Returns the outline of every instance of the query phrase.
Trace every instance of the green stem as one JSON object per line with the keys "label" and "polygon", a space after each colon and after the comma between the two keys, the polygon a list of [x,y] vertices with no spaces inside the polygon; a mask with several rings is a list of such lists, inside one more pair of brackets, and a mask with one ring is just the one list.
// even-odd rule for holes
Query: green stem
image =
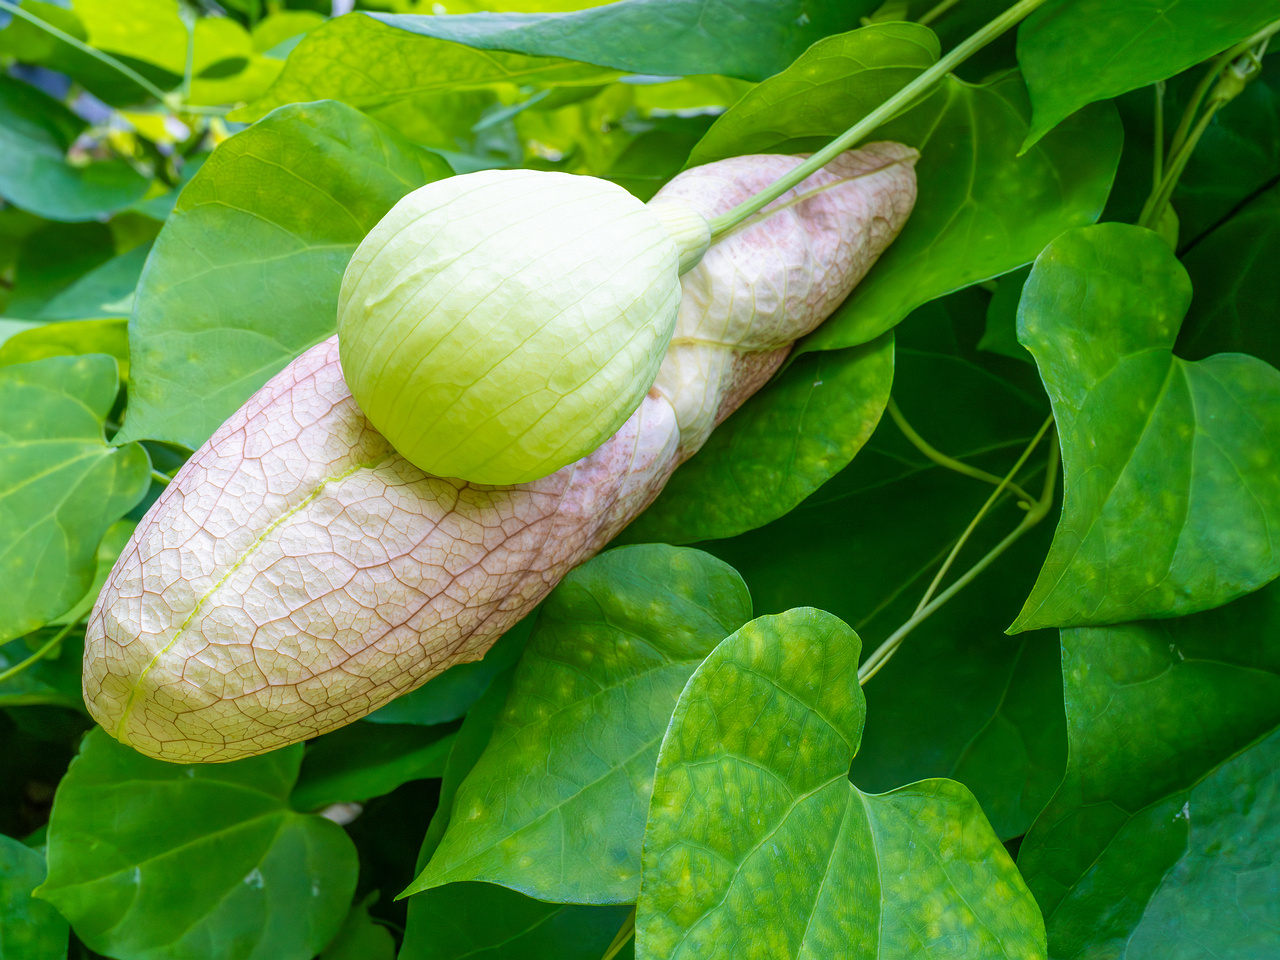
{"label": "green stem", "polygon": [[92,47],[28,12],[9,0],[0,0],[0,9],[5,10],[57,38],[119,72],[140,86],[149,94],[162,102],[166,101],[166,93],[141,75],[117,59]]}
{"label": "green stem", "polygon": [[169,476],[154,469],[151,469],[151,477],[154,482],[158,483],[162,486],[166,486],[171,482],[172,478]]}
{"label": "green stem", "polygon": [[883,123],[924,95],[949,72],[1043,4],[1046,0],[1021,0],[962,42],[848,130],[763,191],[726,213],[710,221],[712,240],[720,237],[788,191],[862,139]]}
{"label": "green stem", "polygon": [[48,641],[27,658],[14,666],[0,672],[0,683],[4,683],[13,677],[21,673],[40,660],[52,649],[61,642],[76,624],[72,623],[65,626]]}
{"label": "green stem", "polygon": [[917,22],[922,25],[927,25],[937,19],[959,3],[961,0],[942,0],[938,4],[919,17]]}
{"label": "green stem", "polygon": [[1033,509],[1027,513],[1017,527],[954,583],[929,603],[920,609],[871,654],[859,669],[859,682],[863,686],[884,666],[897,650],[907,635],[975,578],[1024,534],[1044,518],[1052,506],[1058,468],[1059,449],[1056,443],[1050,448],[1042,496]]}
{"label": "green stem", "polygon": [[[980,522],[989,511],[1006,488],[1014,487],[1012,479],[1022,467],[1053,423],[1053,417],[1049,416],[1039,429],[1005,477],[999,480],[995,489],[972,519],[953,547],[918,604],[915,612],[919,613],[929,602],[946,574]],[[1028,497],[1027,511],[1034,510],[1038,502]]]}
{"label": "green stem", "polygon": [[630,913],[602,958],[602,960],[612,960],[632,938],[635,933],[636,907]]}
{"label": "green stem", "polygon": [[1164,104],[1165,84],[1163,80],[1153,84],[1155,95],[1154,122],[1153,153],[1153,169],[1152,190],[1157,189],[1163,178],[1164,150]]}
{"label": "green stem", "polygon": [[1028,510],[1034,504],[1036,499],[1007,477],[1003,479],[982,469],[970,465],[940,452],[921,437],[904,417],[894,399],[890,397],[887,408],[889,414],[906,438],[922,453],[934,463],[961,474],[1014,491]]}
{"label": "green stem", "polygon": [[187,32],[187,44],[182,84],[180,88],[182,101],[189,99],[193,72],[194,52],[194,31],[195,27],[194,20],[189,11],[184,7],[180,7],[180,17]]}

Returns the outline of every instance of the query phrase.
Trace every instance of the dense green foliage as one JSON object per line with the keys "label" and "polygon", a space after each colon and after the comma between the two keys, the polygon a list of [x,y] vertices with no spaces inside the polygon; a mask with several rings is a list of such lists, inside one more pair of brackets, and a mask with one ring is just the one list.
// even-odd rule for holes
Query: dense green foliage
{"label": "dense green foliage", "polygon": [[1264,56],[1280,20],[1280,0],[1023,0],[1029,13],[871,133],[919,149],[917,204],[901,235],[848,299],[714,435],[609,550],[575,570],[480,662],[454,667],[366,718],[308,743],[221,765],[175,765],[143,757],[91,725],[79,689],[85,618],[136,524],[193,450],[275,372],[333,333],[342,272],[360,241],[406,192],[461,172],[523,167],[605,177],[646,200],[680,169],[746,153],[810,153],[864,117],[1011,5],[1011,0],[626,0],[601,6],[588,0],[378,0],[336,19],[319,0],[25,0],[0,3],[0,703],[0,960],[393,960],[668,958],[1274,958],[1280,949],[1280,333],[1280,61]]}

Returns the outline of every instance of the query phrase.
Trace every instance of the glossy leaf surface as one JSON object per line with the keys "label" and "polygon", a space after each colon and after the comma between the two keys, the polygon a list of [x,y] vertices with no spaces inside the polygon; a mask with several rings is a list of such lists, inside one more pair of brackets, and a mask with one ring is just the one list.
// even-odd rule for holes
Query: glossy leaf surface
{"label": "glossy leaf surface", "polygon": [[105,160],[81,166],[68,163],[66,153],[87,124],[59,102],[31,86],[7,76],[0,76],[0,196],[13,204],[49,219],[69,221],[91,220],[142,199],[149,182],[123,160]]}
{"label": "glossy leaf surface", "polygon": [[340,827],[326,819],[292,812],[286,803],[303,755],[300,746],[229,764],[185,766],[151,760],[115,742],[98,727],[90,733],[58,790],[49,831],[49,876],[38,892],[72,922],[78,936],[96,951],[132,958],[164,960],[180,955],[197,960],[306,960],[332,939],[345,917],[356,881],[356,852]]}
{"label": "glossy leaf surface", "polygon": [[0,958],[7,960],[62,960],[66,957],[69,931],[67,922],[48,903],[31,897],[31,891],[43,881],[46,870],[44,858],[39,852],[8,836],[0,835]]}
{"label": "glossy leaf surface", "polygon": [[489,745],[458,790],[449,827],[425,870],[409,889],[410,893],[458,880],[482,880],[502,884],[542,900],[581,903],[632,903],[639,883],[639,851],[653,764],[668,717],[689,674],[716,643],[750,617],[750,599],[735,571],[700,551],[645,544],[611,551],[576,569],[550,594],[516,673],[508,700]]}
{"label": "glossy leaf surface", "polygon": [[57,357],[0,368],[0,410],[7,412],[0,426],[0,569],[5,573],[0,588],[0,641],[24,634],[64,613],[82,597],[93,581],[97,546],[107,528],[137,503],[150,487],[150,460],[139,445],[109,446],[104,439],[104,422],[116,399],[118,380],[115,359],[98,353],[79,357]]}
{"label": "glossy leaf surface", "polygon": [[[905,114],[874,131],[872,139],[901,141],[919,149],[917,202],[903,232],[834,315],[799,344],[799,351],[836,349],[871,341],[925,302],[978,281],[1001,274],[1033,259],[1048,241],[1067,228],[1092,222],[1103,208],[1120,153],[1121,129],[1113,107],[1097,107],[1021,158],[1015,154],[1027,130],[1029,106],[1021,79],[1013,74],[985,85],[969,85],[950,75],[935,93]],[[807,52],[787,71],[759,85],[721,116],[689,158],[692,165],[739,153],[811,151],[841,133],[933,61],[937,43],[927,29],[907,24],[882,24],[824,40]]]}
{"label": "glossy leaf surface", "polygon": [[829,613],[803,607],[753,621],[725,640],[694,673],[680,698],[660,752],[644,846],[644,877],[637,909],[638,958],[914,957],[927,950],[934,957],[1043,957],[1044,929],[1035,903],[968,790],[949,780],[924,781],[881,795],[864,794],[848,781],[848,768],[862,735],[866,707],[856,673],[861,642],[851,629]]}
{"label": "glossy leaf surface", "polygon": [[1246,38],[1280,16],[1280,8],[1271,0],[1183,0],[1173,4],[1160,0],[1050,0],[1027,18],[1018,31],[1018,59],[1030,90],[1036,113],[1026,141],[1031,145],[1085,104],[1113,97],[1180,72]]}
{"label": "glossy leaf surface", "polygon": [[1041,254],[1025,286],[1018,318],[1019,339],[1035,357],[1052,403],[1061,439],[1066,480],[1064,509],[1048,559],[1013,630],[1050,626],[1100,625],[1142,617],[1180,615],[1220,605],[1280,575],[1280,372],[1260,360],[1230,353],[1188,363],[1170,352],[1192,293],[1185,271],[1156,233],[1121,224],[1104,224],[1065,233]]}
{"label": "glossy leaf surface", "polygon": [[1252,960],[1273,956],[1276,944],[1275,910],[1280,871],[1274,856],[1280,832],[1280,589],[1273,585],[1223,607],[1183,618],[1062,631],[1070,753],[1066,779],[1020,848],[1019,864],[1045,913],[1053,957],[1093,957],[1101,944],[1118,960],[1214,955]]}
{"label": "glossy leaf surface", "polygon": [[851,461],[870,436],[884,410],[893,377],[893,334],[887,333],[866,345],[802,358],[754,396],[716,430],[700,451],[677,471],[657,499],[622,535],[622,542],[658,541],[684,543],[732,536],[763,525],[787,513]]}
{"label": "glossy leaf surface", "polygon": [[122,438],[167,440],[196,448],[263,383],[297,355],[334,333],[339,284],[349,256],[366,233],[404,193],[452,173],[441,159],[408,143],[385,127],[340,103],[325,102],[287,107],[222,144],[189,183],[155,245],[140,284],[130,328],[133,389]]}

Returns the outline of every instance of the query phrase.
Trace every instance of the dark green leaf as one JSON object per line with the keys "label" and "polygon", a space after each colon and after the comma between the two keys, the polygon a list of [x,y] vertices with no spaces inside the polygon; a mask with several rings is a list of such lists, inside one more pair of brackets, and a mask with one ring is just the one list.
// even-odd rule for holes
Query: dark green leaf
{"label": "dark green leaf", "polygon": [[819,38],[857,26],[859,15],[872,11],[875,0],[631,0],[568,13],[483,13],[466,16],[440,17],[427,15],[371,14],[386,25],[480,49],[505,51],[598,64],[637,74],[676,76],[712,73],[758,81],[779,72]]}
{"label": "dark green leaf", "polygon": [[1036,904],[969,791],[951,780],[928,780],[881,795],[863,794],[847,777],[861,738],[866,709],[857,678],[860,639],[847,625],[825,611],[803,608],[753,621],[722,642],[692,675],[676,707],[659,755],[644,845],[643,882],[637,907],[637,956],[642,960],[792,958],[1034,957],[1044,957],[1044,931]]}
{"label": "dark green leaf", "polygon": [[1027,145],[1033,144],[1067,117],[1091,102],[1104,100],[1176,74],[1246,38],[1280,16],[1280,7],[1272,0],[1181,0],[1172,4],[1164,0],[1050,0],[1025,20],[1018,32],[1018,61],[1025,75],[1035,109],[1034,123],[1026,138]]}
{"label": "dark green leaf", "polygon": [[681,687],[703,656],[750,615],[750,599],[736,572],[700,551],[645,544],[611,551],[576,569],[549,595],[517,671],[508,701],[488,747],[458,790],[449,827],[425,870],[408,889],[411,893],[459,880],[482,880],[501,884],[544,900],[575,903],[632,903],[639,885],[639,850],[652,769],[661,737]]}
{"label": "dark green leaf", "polygon": [[0,409],[7,412],[0,429],[0,571],[0,641],[24,634],[64,613],[82,597],[93,581],[97,547],[108,527],[138,502],[150,486],[150,461],[140,445],[108,446],[104,438],[104,421],[116,399],[118,383],[115,360],[107,356],[92,354],[79,357],[58,357],[0,368]]}
{"label": "dark green leaf", "polygon": [[15,267],[14,286],[6,312],[11,317],[36,318],[46,304],[81,278],[113,258],[114,247],[111,229],[103,223],[48,223],[24,237]]}
{"label": "dark green leaf", "polygon": [[478,50],[455,43],[420,36],[382,24],[362,13],[334,19],[306,35],[291,54],[281,75],[263,97],[232,113],[231,119],[245,122],[259,119],[275,108],[290,103],[323,99],[340,100],[376,116],[379,110],[422,95],[487,88],[497,83],[594,85],[616,78],[616,71],[560,59]]}
{"label": "dark green leaf", "polygon": [[49,904],[31,897],[30,892],[44,880],[46,869],[43,856],[19,841],[0,834],[0,957],[4,960],[63,960],[67,954],[68,924]]}
{"label": "dark green leaf", "polygon": [[41,216],[60,221],[81,221],[94,219],[138,201],[147,191],[148,181],[122,160],[97,161],[84,166],[68,164],[66,152],[87,124],[59,102],[31,86],[6,76],[0,76],[0,196],[20,207]]}
{"label": "dark green leaf", "polygon": [[376,902],[377,893],[353,905],[338,933],[321,954],[319,960],[395,960],[396,954],[394,940],[386,927],[373,921],[370,917],[368,908],[371,902]]}
{"label": "dark green leaf", "polygon": [[302,759],[301,745],[227,764],[187,766],[151,760],[114,741],[100,728],[93,729],[58,789],[49,830],[49,876],[38,892],[70,920],[78,936],[94,950],[135,960],[170,960],[177,955],[196,960],[305,960],[320,950],[340,928],[356,884],[356,851],[339,826],[322,818],[293,812],[286,801]]}
{"label": "dark green leaf", "polygon": [[983,337],[978,344],[978,349],[1000,354],[1024,361],[1030,362],[1031,358],[1027,350],[1017,341],[1017,309],[1025,283],[1031,268],[1026,266],[1001,277],[991,298],[986,316],[986,325]]}
{"label": "dark green leaf", "polygon": [[151,247],[151,243],[144,243],[88,272],[47,302],[36,315],[37,319],[49,321],[118,317],[127,318],[132,311],[135,288]]}
{"label": "dark green leaf", "polygon": [[873,431],[885,407],[893,377],[893,339],[891,331],[862,346],[805,357],[788,368],[778,380],[759,392],[715,431],[700,452],[677,471],[654,504],[624,532],[623,542],[659,541],[681,543],[732,536],[767,523],[787,513],[852,460]]}
{"label": "dark green leaf", "polygon": [[1062,631],[1070,753],[1067,778],[1020,848],[1019,863],[1045,913],[1053,957],[1111,957],[1118,959],[1213,956],[1252,960],[1275,957],[1280,944],[1275,917],[1280,874],[1275,852],[1280,845],[1280,587],[1273,585],[1218,609],[1179,619]]}
{"label": "dark green leaf", "polygon": [[1140,617],[1175,616],[1214,607],[1261,586],[1280,572],[1280,371],[1242,354],[1225,354],[1189,363],[1170,352],[1192,294],[1187,274],[1163,240],[1143,228],[1111,223],[1070,231],[1054,241],[1038,259],[1024,290],[1019,313],[1019,340],[1033,353],[1050,396],[1061,438],[1065,475],[1064,508],[1050,554],[1012,631],[1049,626],[1101,625]]}
{"label": "dark green leaf", "polygon": [[441,776],[452,744],[453,726],[372,725],[359,721],[317,739],[307,747],[300,773],[290,797],[291,806],[302,811],[318,810],[334,803],[361,801],[388,793],[403,783],[415,780]]}
{"label": "dark green leaf", "polygon": [[122,439],[163,439],[196,448],[272,374],[306,349],[333,334],[341,276],[352,251],[366,233],[404,193],[452,172],[440,158],[411,145],[387,128],[340,103],[326,102],[286,107],[221,144],[187,186],[155,244],[140,284],[130,330],[133,389]]}
{"label": "dark green leaf", "polygon": [[1271,188],[1198,243],[1183,259],[1195,293],[1177,342],[1178,353],[1190,359],[1199,359],[1220,352],[1246,352],[1276,366],[1280,365],[1280,326],[1274,318],[1280,299],[1280,272],[1275,267],[1280,261],[1280,188]]}
{"label": "dark green leaf", "polygon": [[488,651],[481,660],[453,666],[415,690],[398,698],[367,716],[365,720],[376,723],[433,725],[445,723],[462,717],[487,688],[494,677],[510,667],[519,659],[536,619],[536,612],[530,614],[505,633]]}
{"label": "dark green leaf", "polygon": [[[36,705],[56,706],[81,711],[85,710],[81,690],[81,672],[84,632],[80,629],[70,632],[57,647],[10,679],[0,683],[0,707],[20,707]],[[33,634],[25,639],[16,639],[0,647],[0,672],[25,661],[57,633],[57,629],[51,627]]]}
{"label": "dark green leaf", "polygon": [[[871,341],[924,302],[1029,262],[1061,230],[1094,221],[1104,205],[1120,153],[1121,129],[1113,107],[1094,108],[1022,158],[1015,155],[1026,132],[1029,106],[1020,77],[1008,75],[988,85],[972,86],[951,76],[920,105],[873,132],[874,139],[901,141],[919,149],[917,205],[901,234],[836,313],[800,344],[800,351],[834,349]],[[689,158],[692,165],[736,154],[810,151],[841,133],[930,64],[936,56],[936,41],[928,30],[913,24],[878,24],[815,44],[790,69],[750,91],[718,120]]]}

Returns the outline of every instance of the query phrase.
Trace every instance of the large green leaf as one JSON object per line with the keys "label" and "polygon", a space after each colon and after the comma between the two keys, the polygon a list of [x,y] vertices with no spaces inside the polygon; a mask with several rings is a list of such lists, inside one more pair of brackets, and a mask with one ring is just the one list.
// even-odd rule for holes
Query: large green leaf
{"label": "large green leaf", "polygon": [[1163,960],[1170,957],[1229,957],[1235,960],[1265,960],[1280,952],[1280,927],[1276,922],[1280,837],[1280,587],[1273,585],[1218,609],[1179,619],[1062,631],[1070,753],[1066,779],[1023,843],[1018,861],[1045,913],[1052,955],[1061,958],[1108,957],[1117,960]]}
{"label": "large green leaf", "polygon": [[14,269],[13,287],[5,313],[11,317],[36,318],[48,303],[88,274],[113,259],[114,242],[110,227],[100,222],[68,223],[36,221],[42,225],[23,238]]}
{"label": "large green leaf", "polygon": [[[1022,80],[1014,73],[986,85],[969,85],[950,75],[924,102],[873,132],[872,138],[904,142],[919,149],[917,205],[900,235],[836,313],[798,345],[800,351],[836,349],[871,341],[926,301],[1029,263],[1054,236],[1068,228],[1092,222],[1103,208],[1121,149],[1121,129],[1113,107],[1101,106],[1088,111],[1024,156],[1015,156],[1027,129],[1029,106]],[[848,128],[936,58],[936,43],[928,29],[906,24],[882,24],[819,42],[784,73],[757,86],[720,117],[690,157],[690,165],[742,153],[810,151]]]}
{"label": "large green leaf", "polygon": [[878,6],[878,0],[666,0],[625,0],[570,13],[491,14],[445,17],[427,15],[371,14],[382,22],[406,31],[487,50],[499,50],[603,65],[636,74],[674,76],[711,73],[759,81],[783,69],[817,39],[856,26],[860,16]]}
{"label": "large green leaf", "polygon": [[[1052,533],[1044,523],[1003,554],[980,578],[913,631],[895,656],[864,688],[873,718],[851,772],[863,789],[882,791],[918,779],[943,776],[962,781],[978,798],[999,836],[1022,834],[1061,780],[1066,746],[1055,632],[1030,633],[1011,642],[1002,631],[1023,602]],[[942,559],[989,494],[992,487],[932,464],[887,416],[854,462],[790,514],[754,532],[702,546],[738,569],[748,583],[758,612],[775,613],[800,605],[821,606],[855,625],[864,636],[885,637],[910,616]],[[1049,411],[1046,401],[1028,396],[978,363],[1004,364],[1033,378],[1031,366],[971,353],[981,327],[986,294],[975,288],[928,305],[898,327],[899,346],[894,397],[911,426],[946,453],[995,474],[1004,474]],[[979,528],[958,561],[957,572],[972,563],[1020,521],[1021,511],[1005,500]],[[973,359],[937,352],[951,337],[946,320],[957,316],[965,325],[958,331]],[[1037,492],[1044,458],[1038,455],[1019,480]]]}
{"label": "large green leaf", "polygon": [[97,546],[107,529],[140,500],[150,486],[150,460],[140,445],[107,446],[103,424],[116,399],[118,383],[115,359],[98,354],[75,357],[57,357],[0,368],[0,410],[6,412],[0,426],[0,612],[0,641],[21,635],[62,614],[79,601],[93,581]]}
{"label": "large green leaf", "polygon": [[407,891],[415,892],[459,880],[481,880],[501,884],[543,900],[574,903],[632,903],[639,885],[639,851],[652,768],[667,720],[687,677],[716,643],[750,617],[750,599],[737,572],[700,551],[655,544],[614,549],[575,570],[549,595],[517,671],[508,700],[489,745],[458,790],[449,826],[429,863]]}
{"label": "large green leaf", "polygon": [[195,960],[305,960],[320,950],[340,928],[355,887],[357,863],[354,848],[339,826],[323,818],[293,812],[286,801],[302,759],[301,745],[233,763],[197,766],[169,764],[147,758],[112,740],[101,728],[93,729],[57,791],[48,834],[49,875],[37,892],[70,920],[79,938],[96,951],[133,960],[171,960],[176,955]]}
{"label": "large green leaf", "polygon": [[80,221],[95,219],[143,198],[149,182],[123,160],[109,160],[74,166],[67,161],[67,151],[87,124],[59,102],[34,87],[7,76],[0,76],[0,196],[25,210],[53,220]]}
{"label": "large green leaf", "polygon": [[1280,6],[1273,0],[1177,0],[1049,0],[1022,24],[1018,32],[1018,61],[1025,75],[1035,109],[1034,123],[1027,135],[1027,145],[1033,144],[1066,118],[1089,103],[1104,100],[1172,76],[1242,40],[1280,16]]}
{"label": "large green leaf", "polygon": [[339,102],[322,102],[285,107],[220,145],[187,186],[155,244],[140,282],[130,329],[133,389],[122,439],[159,439],[197,447],[259,386],[301,352],[333,334],[340,279],[354,247],[403,194],[452,172],[439,157],[413,146],[387,128]]}
{"label": "large green leaf", "polygon": [[860,639],[844,622],[822,611],[802,608],[753,621],[721,643],[695,672],[681,695],[660,751],[644,842],[643,881],[637,908],[637,956],[642,960],[792,958],[985,958],[1044,957],[1044,931],[1036,904],[971,794],[953,780],[924,781],[881,795],[865,794],[848,781],[849,766],[861,739],[866,710],[857,675]]}
{"label": "large green leaf", "polygon": [[616,78],[614,70],[561,59],[477,50],[460,44],[420,36],[382,24],[363,13],[336,18],[308,34],[290,55],[282,74],[262,97],[230,115],[233,120],[255,121],[277,107],[292,103],[330,98],[344,102],[371,113],[423,95],[488,88],[497,83],[593,85]]}
{"label": "large green leaf", "polygon": [[623,542],[656,541],[682,543],[732,536],[763,525],[787,513],[851,461],[870,436],[885,409],[893,376],[893,339],[891,331],[867,345],[805,357],[788,368],[777,381],[759,392],[715,431],[699,453],[677,471],[653,505],[623,533]]}
{"label": "large green leaf", "polygon": [[0,834],[0,960],[65,960],[68,942],[68,924],[49,904],[31,897],[31,891],[44,880],[46,869],[43,856],[19,841]]}
{"label": "large green leaf", "polygon": [[1244,352],[1280,367],[1280,325],[1275,322],[1276,305],[1280,302],[1280,273],[1274,266],[1280,259],[1280,188],[1272,187],[1196,245],[1182,258],[1196,293],[1176,343],[1179,353],[1193,360],[1221,352]]}
{"label": "large green leaf", "polygon": [[294,809],[305,811],[318,810],[334,803],[361,801],[388,793],[408,781],[441,776],[452,744],[453,726],[373,725],[359,721],[317,739],[308,745],[297,782],[289,797]]}
{"label": "large green leaf", "polygon": [[[625,918],[629,908],[549,903],[532,899],[506,887],[492,884],[461,882],[428,889],[410,897],[404,940],[399,956],[400,960],[465,960],[479,956],[491,960],[595,960],[602,955]],[[418,869],[426,867],[447,827],[458,788],[483,753],[497,725],[515,671],[513,667],[495,676],[468,714],[453,743],[442,781],[439,802],[419,854]]]}
{"label": "large green leaf", "polygon": [[26,363],[51,357],[74,356],[91,353],[111,356],[116,360],[121,381],[127,381],[129,373],[128,356],[127,321],[123,318],[99,320],[87,320],[40,324],[17,332],[6,338],[0,348],[0,366]]}
{"label": "large green leaf", "polygon": [[1065,473],[1064,508],[1049,556],[1012,631],[1049,626],[1100,625],[1144,617],[1181,615],[1217,606],[1265,584],[1280,571],[1280,371],[1242,354],[1224,354],[1189,363],[1170,352],[1192,294],[1186,272],[1156,233],[1128,225],[1108,223],[1066,232],[1039,257],[1024,289],[1018,317],[1019,339],[1034,355],[1052,403],[1061,439]]}
{"label": "large green leaf", "polygon": [[151,248],[151,243],[144,243],[110,260],[82,276],[47,302],[37,314],[37,319],[49,321],[118,317],[128,317],[133,307],[133,297],[141,273]]}

